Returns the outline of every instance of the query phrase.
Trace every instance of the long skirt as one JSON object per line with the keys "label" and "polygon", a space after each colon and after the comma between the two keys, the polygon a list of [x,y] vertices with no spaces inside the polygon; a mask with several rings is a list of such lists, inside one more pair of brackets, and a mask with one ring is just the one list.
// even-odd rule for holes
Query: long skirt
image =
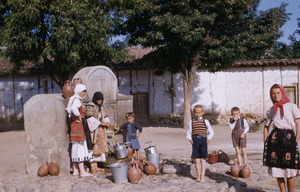
{"label": "long skirt", "polygon": [[88,151],[87,144],[85,140],[83,143],[72,143],[72,162],[79,162],[88,161],[91,157],[90,153]]}
{"label": "long skirt", "polygon": [[284,177],[288,178],[296,176],[297,172],[297,169],[300,169],[299,154],[294,131],[289,129],[282,129],[274,128],[269,135],[265,143],[264,150],[263,165],[268,166],[269,168],[269,173],[274,177]]}

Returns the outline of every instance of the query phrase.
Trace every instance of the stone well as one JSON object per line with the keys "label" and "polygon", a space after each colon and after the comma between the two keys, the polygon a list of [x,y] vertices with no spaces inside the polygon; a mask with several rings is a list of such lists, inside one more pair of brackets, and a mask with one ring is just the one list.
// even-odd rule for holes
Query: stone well
{"label": "stone well", "polygon": [[[65,109],[67,105],[68,101],[62,97],[62,94],[39,94],[30,98],[24,105],[24,123],[26,138],[26,172],[29,174],[37,174],[38,168],[46,161],[55,160],[60,165],[61,173],[66,174],[70,173],[69,139],[67,132],[66,119],[66,113]],[[77,73],[75,75],[73,79],[80,77],[85,85],[87,86],[87,95],[83,102],[87,102],[91,100],[94,92],[101,91],[104,95],[104,105],[109,116],[111,123],[119,125],[126,122],[125,113],[129,111],[133,111],[133,96],[118,94],[117,79],[113,72],[108,67],[102,66],[84,68]],[[123,138],[120,134],[116,139],[123,143]]]}

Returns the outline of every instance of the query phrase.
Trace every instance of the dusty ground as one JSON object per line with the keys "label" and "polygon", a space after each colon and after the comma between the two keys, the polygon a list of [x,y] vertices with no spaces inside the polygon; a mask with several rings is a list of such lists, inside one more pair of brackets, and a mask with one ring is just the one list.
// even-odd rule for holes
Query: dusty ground
{"label": "dusty ground", "polygon": [[[26,175],[25,168],[25,133],[22,125],[16,125],[0,124],[0,152],[1,156],[0,161],[0,178],[3,179],[16,176]],[[183,156],[190,157],[191,153],[191,145],[185,137],[185,130],[179,128],[157,127],[145,127],[140,137],[140,141],[142,148],[147,147],[146,141],[152,141],[152,144],[155,144],[158,152],[170,156]],[[218,125],[213,125],[213,127],[215,134],[209,145],[209,153],[213,150],[224,150],[233,160],[235,153],[231,143],[230,131],[228,126]],[[248,141],[247,150],[249,161],[256,161],[262,157],[263,145],[263,136],[261,128],[254,132],[249,132],[247,135]],[[295,181],[297,191],[300,190],[300,177],[297,177]],[[262,169],[262,174],[265,174],[265,168]],[[143,158],[144,152],[142,149],[141,155]]]}

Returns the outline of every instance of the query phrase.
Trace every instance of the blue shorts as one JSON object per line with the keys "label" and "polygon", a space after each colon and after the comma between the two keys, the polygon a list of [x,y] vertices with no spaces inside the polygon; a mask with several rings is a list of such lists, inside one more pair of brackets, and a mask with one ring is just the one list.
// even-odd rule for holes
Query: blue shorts
{"label": "blue shorts", "polygon": [[192,136],[193,143],[192,152],[192,158],[195,159],[204,158],[208,158],[207,145],[207,137],[205,136]]}

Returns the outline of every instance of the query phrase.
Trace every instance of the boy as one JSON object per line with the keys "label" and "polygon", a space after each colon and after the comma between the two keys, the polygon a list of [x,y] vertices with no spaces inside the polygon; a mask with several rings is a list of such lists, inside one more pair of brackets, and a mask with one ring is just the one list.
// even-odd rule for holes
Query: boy
{"label": "boy", "polygon": [[[115,130],[124,129],[128,130],[127,131],[126,138],[126,142],[131,142],[131,147],[137,154],[137,159],[139,163],[140,159],[140,150],[139,152],[140,146],[138,138],[140,135],[142,131],[142,127],[136,122],[134,121],[135,115],[133,112],[127,112],[125,116],[127,120],[127,122],[119,127],[118,129],[116,126]],[[137,132],[138,129],[138,134]]]}
{"label": "boy", "polygon": [[242,153],[244,162],[244,166],[248,165],[247,164],[246,145],[247,141],[246,134],[248,132],[249,128],[247,121],[242,117],[240,117],[240,109],[237,107],[233,107],[231,110],[232,119],[231,117],[229,126],[232,131],[232,142],[236,152],[236,157],[239,165],[241,166],[241,159],[240,148]]}
{"label": "boy", "polygon": [[[190,121],[188,129],[186,134],[186,138],[189,140],[192,145],[192,159],[195,159],[195,166],[197,174],[197,177],[196,182],[204,182],[205,169],[205,160],[208,156],[207,148],[207,144],[209,143],[212,138],[214,134],[214,132],[208,120],[203,118],[202,115],[204,114],[203,107],[198,104],[194,106],[193,110],[193,114],[194,114],[196,118],[194,118]],[[201,173],[200,170],[200,163],[201,165]]]}

